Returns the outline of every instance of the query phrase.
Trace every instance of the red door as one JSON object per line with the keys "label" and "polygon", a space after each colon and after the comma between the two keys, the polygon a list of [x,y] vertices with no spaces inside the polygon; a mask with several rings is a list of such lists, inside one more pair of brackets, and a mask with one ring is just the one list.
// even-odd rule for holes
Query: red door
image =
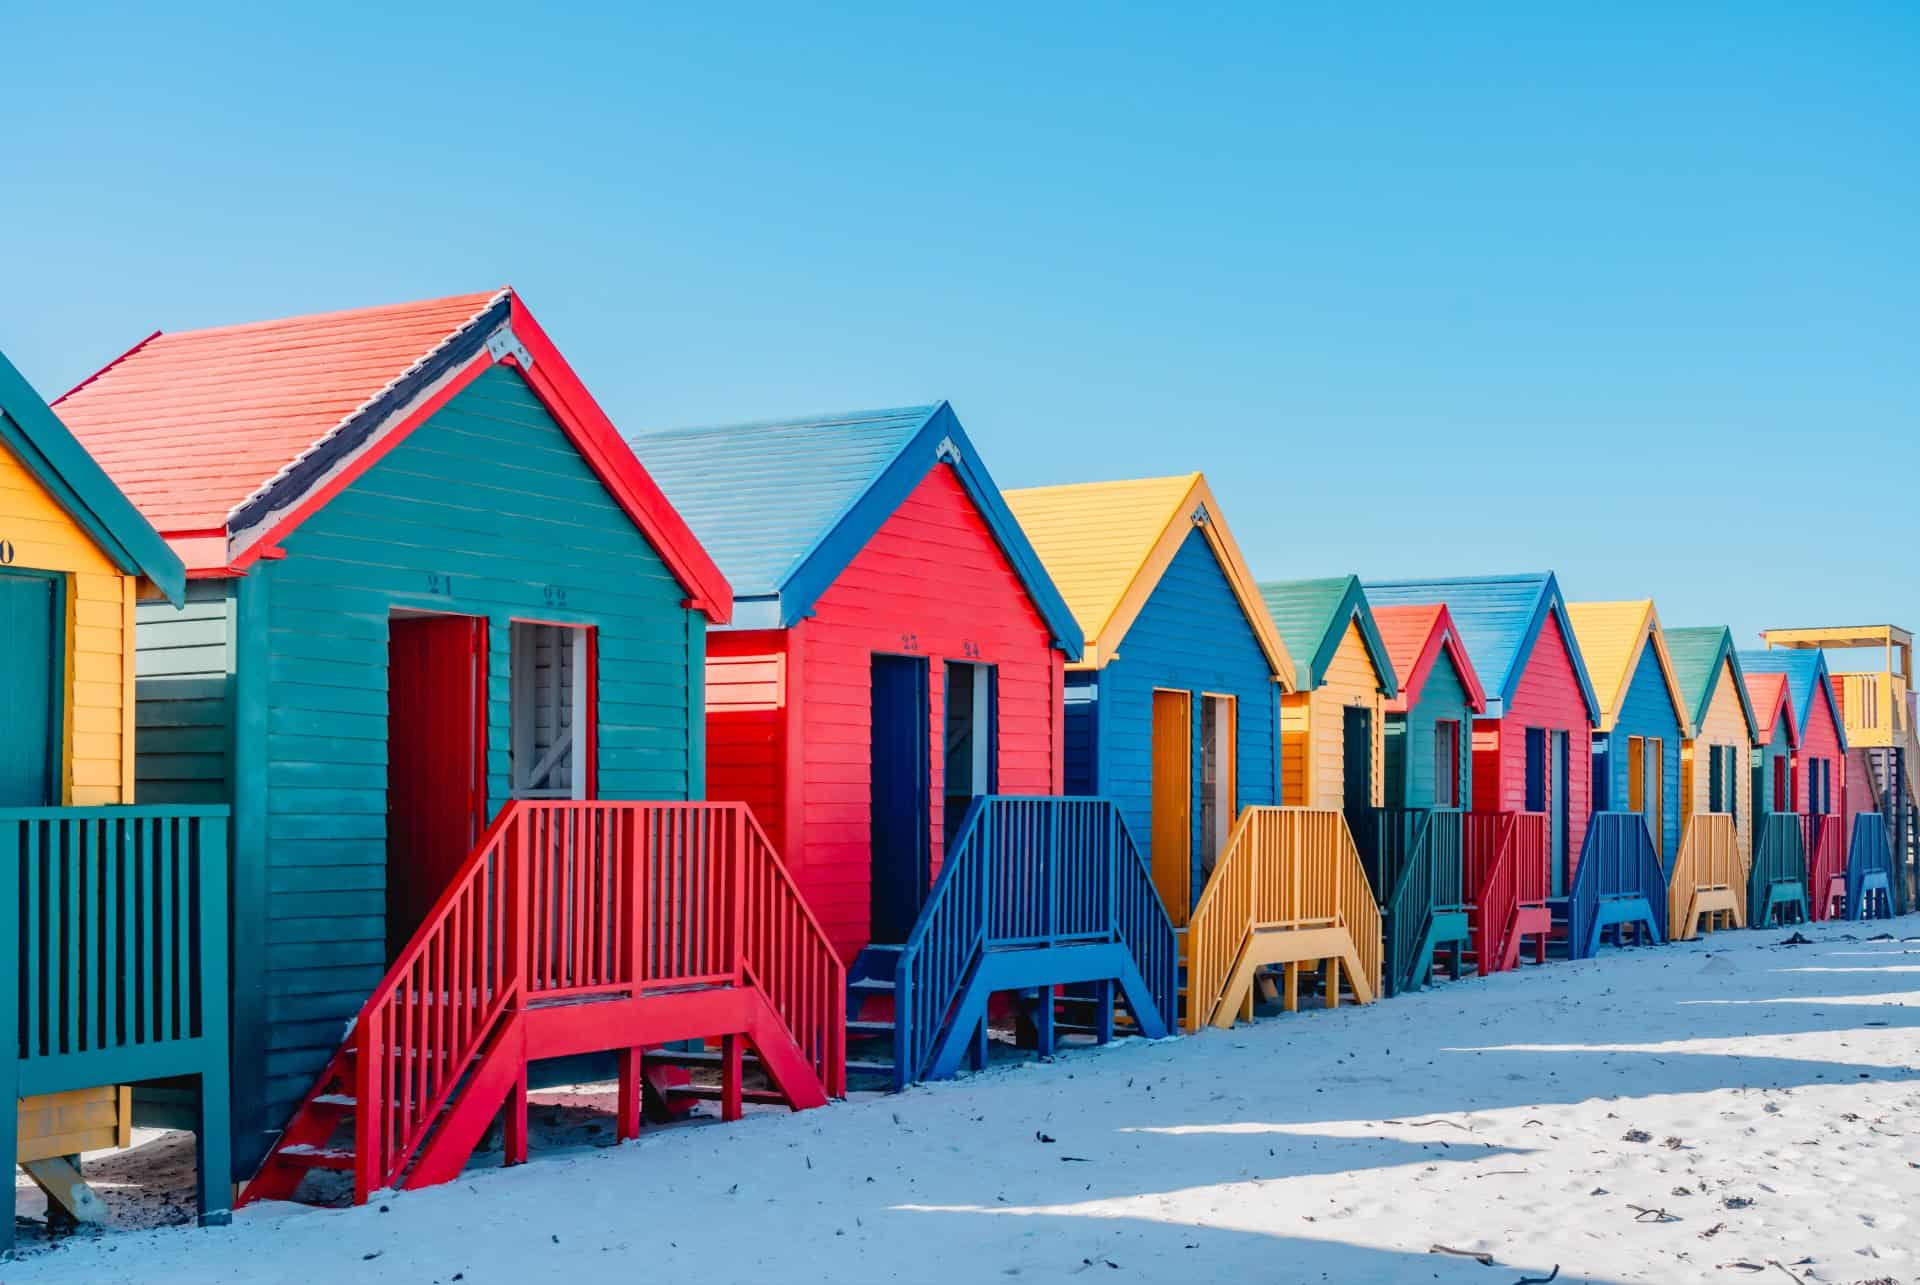
{"label": "red door", "polygon": [[486,826],[485,620],[461,616],[395,617],[390,623],[388,753],[387,899],[389,956],[396,955],[426,916]]}

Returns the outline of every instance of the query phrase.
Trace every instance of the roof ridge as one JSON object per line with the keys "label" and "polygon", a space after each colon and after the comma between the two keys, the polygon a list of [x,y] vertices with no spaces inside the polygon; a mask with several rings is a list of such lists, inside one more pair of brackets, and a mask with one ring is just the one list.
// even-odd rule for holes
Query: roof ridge
{"label": "roof ridge", "polygon": [[818,427],[823,428],[842,427],[910,414],[919,414],[923,423],[948,404],[946,398],[930,402],[823,413],[814,415],[656,428],[640,428],[621,434],[629,441],[642,438],[650,440],[782,428]]}
{"label": "roof ridge", "polygon": [[511,285],[504,285],[484,292],[469,292],[353,308],[332,309],[243,322],[173,331],[156,331],[154,338],[163,335],[169,339],[178,339],[237,334],[300,322],[313,322],[353,318],[364,318],[389,313],[426,308],[472,298],[484,298],[485,302],[478,311],[483,311],[513,292]]}

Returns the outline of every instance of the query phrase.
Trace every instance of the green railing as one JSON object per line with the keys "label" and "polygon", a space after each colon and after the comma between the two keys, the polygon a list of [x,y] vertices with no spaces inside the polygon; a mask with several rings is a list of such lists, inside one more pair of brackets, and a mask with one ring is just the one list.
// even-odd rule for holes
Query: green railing
{"label": "green railing", "polygon": [[1421,945],[1438,911],[1462,911],[1466,905],[1463,856],[1463,814],[1457,809],[1420,810],[1420,822],[1386,904],[1386,958],[1385,977],[1389,995],[1415,987]]}
{"label": "green railing", "polygon": [[1808,914],[1807,885],[1807,866],[1801,817],[1793,813],[1770,812],[1763,814],[1754,847],[1753,860],[1749,875],[1749,902],[1748,927],[1767,928],[1772,907],[1790,908],[1802,919]]}
{"label": "green railing", "polygon": [[[221,806],[0,809],[0,886],[12,891],[13,913],[0,916],[11,939],[0,952],[0,1027],[16,1030],[11,1057],[0,1061],[5,1099],[175,1076],[198,1076],[202,1097],[199,1153],[202,1221],[222,1221],[229,1206],[227,809]],[[6,1147],[16,1146],[15,1130],[0,1125]]]}

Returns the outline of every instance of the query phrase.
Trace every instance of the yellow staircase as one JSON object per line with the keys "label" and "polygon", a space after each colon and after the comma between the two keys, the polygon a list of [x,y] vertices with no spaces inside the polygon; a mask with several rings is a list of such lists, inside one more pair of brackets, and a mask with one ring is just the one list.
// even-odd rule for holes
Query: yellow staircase
{"label": "yellow staircase", "polygon": [[1362,1004],[1381,994],[1382,918],[1345,819],[1338,810],[1261,806],[1243,810],[1189,920],[1184,937],[1183,1026],[1192,1033],[1208,1022],[1222,1028],[1252,1017],[1255,980],[1261,968],[1283,967],[1283,1007],[1295,1010],[1300,966],[1327,967],[1325,992],[1329,1006],[1338,1004],[1343,983]]}
{"label": "yellow staircase", "polygon": [[1693,940],[1700,928],[1745,927],[1749,861],[1741,849],[1734,816],[1723,813],[1696,813],[1689,818],[1669,878],[1668,936],[1673,940]]}

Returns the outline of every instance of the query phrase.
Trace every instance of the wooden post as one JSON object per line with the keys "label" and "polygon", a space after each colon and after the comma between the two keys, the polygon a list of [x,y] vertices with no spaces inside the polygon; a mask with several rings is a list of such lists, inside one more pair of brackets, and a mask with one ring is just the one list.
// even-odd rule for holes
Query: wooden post
{"label": "wooden post", "polygon": [[503,1163],[509,1166],[523,1164],[527,1161],[529,1128],[528,1111],[528,1079],[527,1060],[521,1053],[515,1080],[505,1108],[505,1130]]}
{"label": "wooden post", "polygon": [[[1109,1043],[1113,1039],[1114,1023],[1115,986],[1111,980],[1103,979],[1093,984],[1096,1034],[1096,1041],[1101,1044]],[[1168,1027],[1172,1028],[1174,1014],[1170,1016]]]}
{"label": "wooden post", "polygon": [[737,1033],[729,1033],[722,1037],[722,1120],[728,1122],[737,1121],[742,1113],[742,1037]]}
{"label": "wooden post", "polygon": [[1282,1005],[1285,1012],[1292,1013],[1298,1011],[1298,983],[1299,963],[1290,960],[1283,965]]}
{"label": "wooden post", "polygon": [[644,1047],[629,1047],[618,1051],[618,1088],[616,1130],[616,1142],[632,1141],[639,1136],[644,1097],[643,1081]]}
{"label": "wooden post", "polygon": [[1325,996],[1325,1007],[1331,1009],[1336,1008],[1340,1005],[1342,966],[1341,961],[1337,956],[1327,958],[1324,992]]}
{"label": "wooden post", "polygon": [[1037,1052],[1040,1057],[1051,1057],[1055,1050],[1055,987],[1049,985],[1038,987],[1038,1001],[1035,1020]]}
{"label": "wooden post", "polygon": [[226,848],[227,826],[225,815],[190,823],[199,840],[200,916],[193,929],[201,944],[199,985],[202,1011],[201,1039],[212,1051],[204,1055],[198,1086],[197,1194],[200,1225],[230,1224],[233,1194],[232,1159],[232,1114],[229,1052],[223,1041],[228,1031],[227,906],[229,867]]}

